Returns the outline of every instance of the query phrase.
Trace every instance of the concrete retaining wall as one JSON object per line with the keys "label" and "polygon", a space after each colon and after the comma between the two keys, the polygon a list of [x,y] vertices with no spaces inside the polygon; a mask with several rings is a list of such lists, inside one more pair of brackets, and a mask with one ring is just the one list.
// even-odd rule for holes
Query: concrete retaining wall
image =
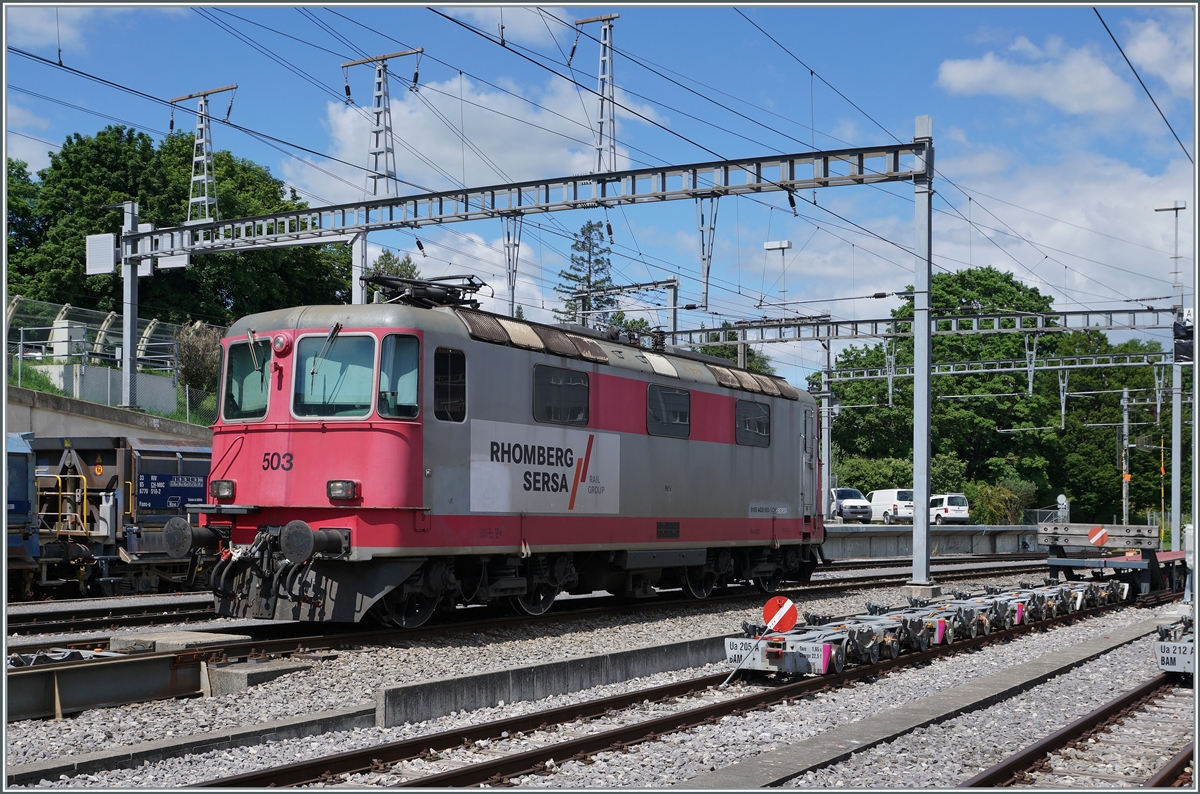
{"label": "concrete retaining wall", "polygon": [[32,432],[39,437],[79,436],[123,436],[166,439],[186,438],[212,442],[212,431],[208,428],[138,412],[17,387],[9,385],[5,417],[8,432]]}
{"label": "concrete retaining wall", "polygon": [[[1036,527],[1021,525],[958,525],[956,526],[930,526],[930,550],[933,555],[1035,552],[1049,552],[1048,548],[1036,542]],[[862,525],[826,523],[827,540],[822,549],[823,556],[833,559],[905,556],[912,554],[912,527],[908,525]]]}
{"label": "concrete retaining wall", "polygon": [[530,666],[463,677],[447,678],[416,684],[380,689],[377,694],[376,724],[380,727],[389,727],[436,718],[463,709],[472,710],[496,705],[500,701],[510,702],[534,700],[664,672],[725,661],[724,640],[721,636],[588,657],[582,657],[545,665]]}

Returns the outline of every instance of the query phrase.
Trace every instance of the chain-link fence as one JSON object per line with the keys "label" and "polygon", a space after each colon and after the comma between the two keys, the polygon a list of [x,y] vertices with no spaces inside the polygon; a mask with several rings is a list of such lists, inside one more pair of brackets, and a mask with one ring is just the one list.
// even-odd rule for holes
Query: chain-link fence
{"label": "chain-link fence", "polygon": [[[112,406],[124,405],[121,359],[123,348],[122,319],[119,315],[24,299],[17,296],[10,301],[7,313],[8,326],[7,365],[9,384]],[[152,320],[139,320],[135,352],[138,366],[133,385],[133,405],[149,413],[194,424],[211,425],[216,418],[216,394],[181,384],[180,351],[186,327]],[[209,326],[213,338],[218,340],[224,329]]]}

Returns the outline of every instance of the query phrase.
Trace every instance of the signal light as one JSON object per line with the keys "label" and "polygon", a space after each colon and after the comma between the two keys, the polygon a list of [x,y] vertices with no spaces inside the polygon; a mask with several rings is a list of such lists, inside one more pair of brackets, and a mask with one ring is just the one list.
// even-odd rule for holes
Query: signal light
{"label": "signal light", "polygon": [[235,482],[231,480],[214,480],[210,482],[209,489],[210,494],[213,498],[220,499],[232,499],[235,492]]}

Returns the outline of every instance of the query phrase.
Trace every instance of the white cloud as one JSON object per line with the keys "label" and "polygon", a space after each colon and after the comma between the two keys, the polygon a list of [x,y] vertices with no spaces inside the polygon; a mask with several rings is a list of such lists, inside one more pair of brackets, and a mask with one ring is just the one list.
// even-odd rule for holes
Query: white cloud
{"label": "white cloud", "polygon": [[1020,53],[1032,58],[1038,58],[1042,57],[1042,51],[1031,42],[1024,36],[1019,36],[1008,49],[1011,51]]}
{"label": "white cloud", "polygon": [[6,136],[6,155],[15,160],[27,162],[30,175],[35,178],[38,171],[48,167],[50,163],[48,151],[57,151],[57,147],[48,145],[40,141],[14,134],[10,131]]}
{"label": "white cloud", "polygon": [[71,49],[87,50],[88,37],[96,34],[95,21],[97,17],[147,11],[175,15],[184,15],[190,13],[188,9],[180,7],[118,8],[98,8],[92,7],[35,5],[31,6],[11,6],[6,8],[6,33],[9,44],[21,47],[63,47],[65,60],[69,60]]}
{"label": "white cloud", "polygon": [[[516,97],[463,79],[460,105],[458,77],[421,86],[420,96],[400,88],[394,80],[391,105],[393,130],[411,149],[395,143],[398,177],[431,190],[446,189],[462,181],[473,187],[535,178],[590,173],[594,160],[594,138],[578,96],[570,85],[556,80],[540,91],[525,94],[546,109],[538,109]],[[283,177],[302,189],[336,203],[361,199],[365,179],[363,169],[328,161],[319,164],[329,175],[290,160],[281,163]],[[324,123],[331,137],[327,152],[349,163],[366,165],[370,118],[362,108],[329,102]],[[618,160],[622,167],[628,164],[628,152],[618,146]],[[462,123],[468,143],[464,146],[457,132]],[[402,193],[421,192],[418,187],[402,186]],[[493,164],[495,169],[473,149],[472,145]]]}
{"label": "white cloud", "polygon": [[[463,19],[493,36],[500,36],[500,24],[504,25],[504,39],[526,45],[552,45],[555,38],[569,42],[574,36],[569,30],[549,16],[542,17],[535,8],[519,7],[448,7],[440,10],[452,16]],[[545,12],[569,23],[575,19],[568,10],[557,7],[544,7]],[[564,49],[570,45],[564,44]]]}
{"label": "white cloud", "polygon": [[27,109],[10,101],[6,107],[5,120],[6,127],[10,129],[45,129],[50,126],[50,122]]}
{"label": "white cloud", "polygon": [[1044,50],[1022,45],[1016,48],[1027,56],[1036,50],[1046,57],[1030,66],[1001,58],[990,52],[977,59],[946,60],[939,65],[938,85],[953,94],[1006,96],[1019,100],[1042,100],[1070,114],[1119,114],[1132,109],[1136,98],[1130,86],[1114,74],[1107,64],[1087,48],[1071,49],[1052,39],[1048,40]]}
{"label": "white cloud", "polygon": [[1188,97],[1192,96],[1195,71],[1194,52],[1191,19],[1184,24],[1164,27],[1158,20],[1147,20],[1143,22],[1127,22],[1126,27],[1132,32],[1132,37],[1123,47],[1131,60],[1143,74],[1150,74],[1163,80],[1177,97]]}

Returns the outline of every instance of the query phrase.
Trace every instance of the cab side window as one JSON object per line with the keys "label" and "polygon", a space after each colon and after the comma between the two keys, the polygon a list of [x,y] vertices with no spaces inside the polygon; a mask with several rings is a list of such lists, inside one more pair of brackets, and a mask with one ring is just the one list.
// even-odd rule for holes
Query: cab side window
{"label": "cab side window", "polygon": [[466,417],[466,371],[465,354],[460,350],[438,347],[435,352],[434,371],[434,409],[435,417],[442,421],[463,422]]}
{"label": "cab side window", "polygon": [[770,407],[766,404],[743,400],[737,400],[735,409],[736,413],[735,440],[737,444],[760,447],[768,447],[770,443]]}
{"label": "cab side window", "polygon": [[651,384],[648,388],[647,415],[647,432],[651,435],[688,438],[690,434],[690,392],[682,389]]}
{"label": "cab side window", "polygon": [[589,422],[589,373],[542,365],[534,365],[534,376],[533,412],[535,421],[572,425],[587,426]]}

